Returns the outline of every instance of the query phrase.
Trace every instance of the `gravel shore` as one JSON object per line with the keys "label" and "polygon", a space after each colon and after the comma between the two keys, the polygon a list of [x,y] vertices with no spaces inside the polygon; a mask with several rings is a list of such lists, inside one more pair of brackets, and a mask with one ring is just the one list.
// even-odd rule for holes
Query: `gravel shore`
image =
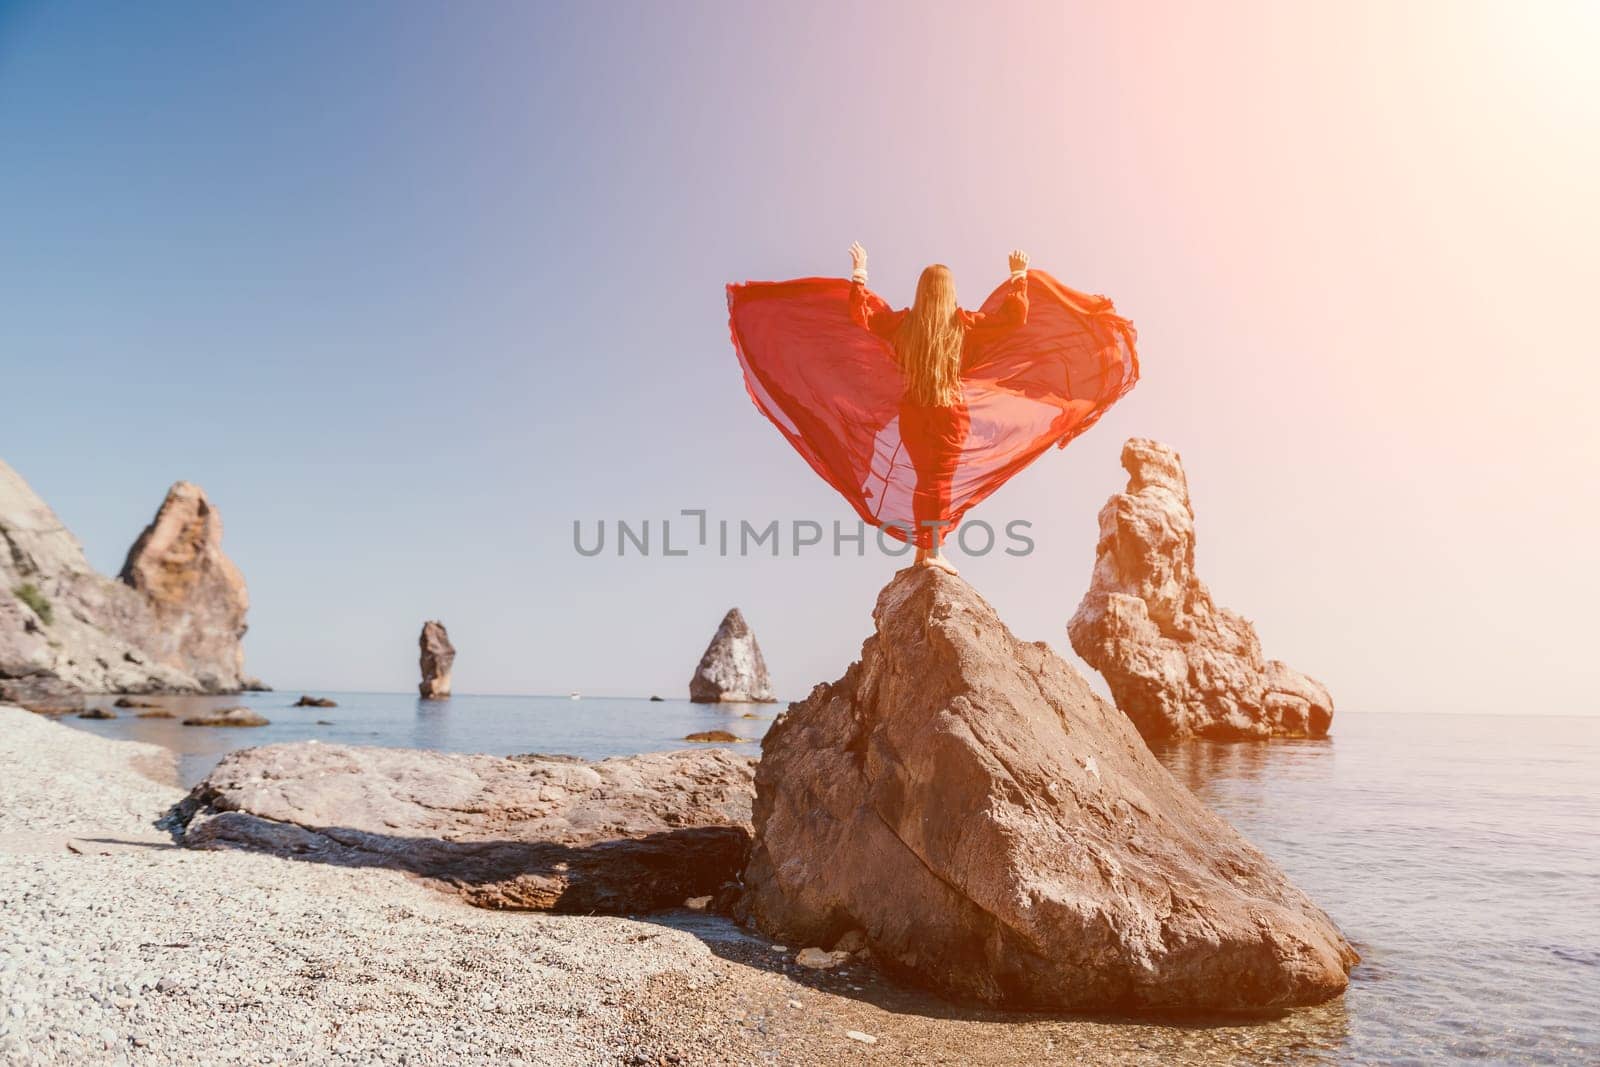
{"label": "gravel shore", "polygon": [[240,1064],[244,1063],[567,1064],[1101,1063],[1258,1062],[1337,1042],[1342,1008],[1300,1013],[1293,1025],[1185,1027],[1012,1015],[960,1008],[883,981],[862,969],[815,973],[793,965],[797,945],[780,950],[719,918],[687,911],[637,920],[476,910],[390,870],[343,868],[247,853],[184,851],[156,824],[178,798],[170,753],[156,746],[97,738],[15,708],[0,706],[0,1064]]}

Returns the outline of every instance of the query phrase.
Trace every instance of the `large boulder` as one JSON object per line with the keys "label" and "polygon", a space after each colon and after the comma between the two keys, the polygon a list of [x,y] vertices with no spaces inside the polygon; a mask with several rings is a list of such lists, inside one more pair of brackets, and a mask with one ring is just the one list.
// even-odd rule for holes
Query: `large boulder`
{"label": "large boulder", "polygon": [[901,571],[877,598],[874,633],[843,677],[789,708],[767,733],[756,777],[755,838],[742,905],[765,933],[788,944],[827,946],[859,927],[874,958],[893,972],[961,999],[1026,1009],[1261,1012],[1322,1001],[1341,992],[1357,956],[1332,922],[1274,864],[1160,766],[1125,716],[1092,692],[1084,678],[1045,645],[1018,641],[966,582],[933,568]]}
{"label": "large boulder", "polygon": [[232,752],[178,806],[183,844],[196,848],[246,848],[334,864],[389,867],[412,873],[481,907],[634,914],[680,905],[688,897],[713,894],[736,877],[748,853],[753,760],[721,749],[669,752],[587,762],[571,757],[530,755],[507,758],[302,742]]}
{"label": "large boulder", "polygon": [[1125,443],[1120,460],[1130,477],[1125,491],[1112,496],[1099,514],[1099,537],[1091,584],[1067,628],[1073,648],[1104,676],[1117,704],[1148,740],[1191,737],[1226,739],[1326,736],[1333,718],[1333,701],[1325,686],[1278,661],[1265,659],[1253,625],[1244,617],[1217,606],[1195,572],[1196,525],[1180,454],[1159,442],[1134,437]]}
{"label": "large boulder", "polygon": [[445,699],[451,695],[451,674],[456,653],[442,622],[431,620],[425,623],[419,635],[420,664],[421,680],[419,684],[419,693],[423,699]]}
{"label": "large boulder", "polygon": [[725,615],[700,661],[689,684],[690,700],[697,703],[736,702],[774,702],[770,678],[760,648],[752,631],[738,608],[734,607]]}
{"label": "large boulder", "polygon": [[[243,631],[244,591],[239,581],[231,613],[216,614],[216,584],[210,580],[182,581],[184,575],[226,572],[237,581],[237,571],[219,553],[220,524],[205,525],[191,569],[175,546],[160,554],[150,542],[161,516],[130,553],[129,583],[100,576],[89,564],[79,543],[56,515],[12,468],[0,461],[0,678],[52,678],[63,687],[93,692],[222,692],[259,685],[242,674],[239,636]],[[204,502],[204,496],[194,489],[194,500]],[[164,572],[174,580],[155,581]]]}
{"label": "large boulder", "polygon": [[250,686],[244,671],[242,642],[249,599],[242,575],[222,550],[222,520],[201,488],[182,480],[171,487],[153,519],[130,548],[120,575],[122,581],[148,598],[157,629],[146,637],[146,645],[156,661],[178,668],[195,677],[202,689],[213,692],[236,691]]}

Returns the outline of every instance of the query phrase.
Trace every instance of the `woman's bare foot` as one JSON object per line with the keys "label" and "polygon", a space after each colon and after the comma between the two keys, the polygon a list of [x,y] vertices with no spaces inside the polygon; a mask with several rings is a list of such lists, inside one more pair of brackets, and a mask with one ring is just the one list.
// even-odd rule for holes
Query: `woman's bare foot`
{"label": "woman's bare foot", "polygon": [[954,576],[959,573],[952,563],[941,554],[930,554],[918,560],[916,565],[927,567],[938,568]]}

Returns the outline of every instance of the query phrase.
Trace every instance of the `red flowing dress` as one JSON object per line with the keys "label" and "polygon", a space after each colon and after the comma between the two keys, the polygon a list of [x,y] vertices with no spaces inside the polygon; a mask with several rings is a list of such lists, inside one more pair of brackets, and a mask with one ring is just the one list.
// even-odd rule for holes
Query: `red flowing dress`
{"label": "red flowing dress", "polygon": [[1068,288],[1038,269],[993,292],[977,312],[963,312],[962,403],[929,408],[910,401],[889,340],[904,315],[861,285],[844,279],[814,278],[729,285],[730,331],[752,400],[821,477],[843,495],[862,519],[900,540],[930,545],[933,521],[952,529],[969,510],[1054,444],[1061,447],[1086,429],[1139,380],[1133,324],[1115,313],[1110,300]]}

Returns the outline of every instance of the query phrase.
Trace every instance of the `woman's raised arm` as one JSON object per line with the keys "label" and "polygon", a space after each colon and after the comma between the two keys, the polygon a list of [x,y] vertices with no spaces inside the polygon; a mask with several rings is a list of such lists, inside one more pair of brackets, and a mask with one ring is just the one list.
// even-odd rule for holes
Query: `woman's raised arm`
{"label": "woman's raised arm", "polygon": [[1007,293],[1001,306],[992,313],[977,312],[971,315],[971,326],[976,327],[1018,327],[1026,324],[1028,311],[1027,274],[1029,256],[1019,249],[1013,249],[1008,258],[1010,276]]}
{"label": "woman's raised arm", "polygon": [[851,319],[858,325],[887,340],[892,336],[903,313],[893,311],[869,299],[866,284],[868,279],[866,249],[858,242],[853,242],[849,249],[852,265],[851,284],[849,296],[849,310]]}

